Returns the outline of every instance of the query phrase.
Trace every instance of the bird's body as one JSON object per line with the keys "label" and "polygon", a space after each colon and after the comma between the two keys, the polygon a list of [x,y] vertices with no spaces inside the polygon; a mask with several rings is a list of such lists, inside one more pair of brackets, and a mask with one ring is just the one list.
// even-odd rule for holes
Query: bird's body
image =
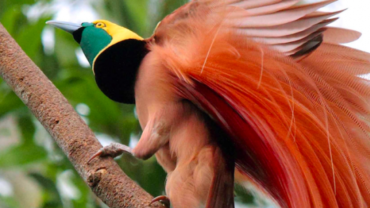
{"label": "bird's body", "polygon": [[168,174],[166,189],[166,194],[175,208],[191,207],[224,208],[234,208],[233,193],[234,169],[273,198],[281,207],[307,208],[312,207],[366,207],[370,205],[370,168],[363,164],[370,164],[369,114],[370,82],[359,75],[370,74],[370,55],[337,44],[357,39],[358,33],[351,31],[325,27],[333,19],[327,19],[336,13],[323,13],[315,10],[333,1],[327,1],[297,6],[298,1],[289,0],[221,0],[217,1],[197,0],[185,5],[164,19],[150,38],[142,39],[135,34],[107,21],[99,20],[88,26],[105,31],[108,36],[104,36],[103,40],[111,39],[99,53],[92,53],[85,41],[102,35],[85,28],[72,33],[79,42],[93,67],[98,85],[107,96],[118,102],[135,103],[139,120],[143,133],[138,144],[133,150],[121,145],[115,145],[105,148],[96,155],[113,155],[127,151],[139,158],[146,159],[155,154],[158,161]]}
{"label": "bird's body", "polygon": [[[174,207],[199,207],[206,204],[207,200],[214,178],[218,174],[229,174],[229,196],[233,197],[233,170],[234,166],[231,158],[231,169],[225,170],[226,167],[222,150],[218,144],[217,138],[225,139],[226,135],[221,131],[216,129],[214,124],[204,113],[191,103],[183,99],[178,93],[175,87],[178,80],[165,68],[160,65],[165,61],[154,55],[149,53],[144,59],[142,64],[139,69],[135,86],[135,97],[137,114],[143,131],[143,134],[136,147],[132,150],[132,154],[137,157],[145,159],[155,154],[158,162],[168,174],[166,189],[166,193]],[[219,207],[228,207],[220,202]],[[227,153],[231,155],[232,151]]]}

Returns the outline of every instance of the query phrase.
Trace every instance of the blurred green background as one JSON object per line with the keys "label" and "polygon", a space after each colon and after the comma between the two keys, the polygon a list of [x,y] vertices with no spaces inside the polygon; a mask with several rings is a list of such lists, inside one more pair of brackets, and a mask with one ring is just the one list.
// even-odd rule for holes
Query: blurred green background
{"label": "blurred green background", "polygon": [[[167,14],[186,2],[185,0],[13,0],[0,0],[0,21],[28,55],[44,72],[75,108],[81,116],[96,134],[103,146],[113,141],[134,146],[140,136],[141,132],[135,113],[134,106],[115,103],[104,96],[96,86],[92,72],[80,49],[70,34],[44,24],[47,20],[56,19],[77,22],[105,19],[124,25],[144,37],[150,36],[157,23]],[[68,160],[52,139],[26,107],[11,90],[0,77],[0,208],[81,208],[106,207],[103,203],[99,201],[84,183]],[[140,161],[127,154],[116,160],[125,172],[146,190],[154,196],[164,194],[165,179],[166,174],[156,162],[154,157],[146,161]],[[263,199],[253,196],[241,188],[236,187],[238,207],[267,207],[272,205],[266,204]]]}
{"label": "blurred green background", "polygon": [[[0,0],[0,21],[32,60],[38,65],[69,101],[84,120],[96,134],[103,146],[115,141],[134,147],[142,133],[136,117],[134,106],[115,103],[103,95],[97,87],[89,65],[78,45],[70,34],[46,25],[45,22],[52,19],[79,23],[84,21],[89,22],[98,19],[106,19],[124,26],[144,37],[150,36],[157,23],[166,15],[189,0]],[[0,77],[0,208],[91,208],[106,207],[89,189],[79,176],[63,153],[45,130],[25,106]],[[124,155],[116,160],[128,175],[147,191],[154,196],[165,194],[164,190],[166,174],[153,157],[146,161],[140,161],[128,155]],[[360,40],[346,45],[370,52],[370,27],[364,26],[363,19],[370,16],[368,9],[370,5],[369,1],[351,0],[340,0],[335,4],[330,5],[325,8],[329,11],[349,8],[334,25],[360,31],[364,34]],[[267,207],[271,208],[276,206],[254,190],[249,184],[243,184],[249,191],[238,185],[235,190],[236,196],[236,208]],[[306,0],[311,2],[320,0]]]}

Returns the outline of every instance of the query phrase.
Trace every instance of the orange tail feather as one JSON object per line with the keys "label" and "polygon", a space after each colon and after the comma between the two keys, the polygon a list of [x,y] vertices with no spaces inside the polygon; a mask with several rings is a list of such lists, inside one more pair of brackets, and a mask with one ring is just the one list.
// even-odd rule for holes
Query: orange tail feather
{"label": "orange tail feather", "polygon": [[225,129],[236,150],[236,167],[266,191],[283,207],[365,207],[370,204],[370,167],[366,167],[370,162],[369,118],[370,114],[370,82],[357,75],[370,74],[370,55],[362,52],[336,45],[325,43],[309,57],[298,63],[292,59],[252,41],[247,41],[235,34],[207,27],[194,21],[189,27],[193,29],[191,33],[176,31],[178,38],[174,38],[159,46],[153,46],[152,50],[155,51],[161,61],[178,80],[177,85],[180,95],[196,104],[205,111]]}

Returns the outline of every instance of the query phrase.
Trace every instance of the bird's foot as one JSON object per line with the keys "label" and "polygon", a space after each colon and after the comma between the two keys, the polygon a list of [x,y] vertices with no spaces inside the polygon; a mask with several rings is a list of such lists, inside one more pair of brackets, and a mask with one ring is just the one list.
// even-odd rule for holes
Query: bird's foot
{"label": "bird's foot", "polygon": [[89,159],[87,163],[89,164],[94,158],[99,157],[112,157],[114,158],[126,152],[127,153],[132,154],[131,148],[125,145],[117,143],[111,143],[111,144],[102,148]]}
{"label": "bird's foot", "polygon": [[170,208],[170,201],[168,197],[161,195],[163,196],[158,196],[153,199],[149,205],[150,205],[156,202],[160,202],[162,204],[167,208]]}

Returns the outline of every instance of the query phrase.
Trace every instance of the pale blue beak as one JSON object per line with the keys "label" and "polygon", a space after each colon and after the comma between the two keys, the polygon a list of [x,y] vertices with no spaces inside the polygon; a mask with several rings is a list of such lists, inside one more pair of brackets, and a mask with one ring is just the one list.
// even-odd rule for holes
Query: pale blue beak
{"label": "pale blue beak", "polygon": [[46,24],[52,25],[63,30],[68,32],[71,33],[75,32],[77,30],[82,27],[81,24],[77,24],[68,22],[61,21],[57,21],[51,20],[53,21],[47,21]]}

